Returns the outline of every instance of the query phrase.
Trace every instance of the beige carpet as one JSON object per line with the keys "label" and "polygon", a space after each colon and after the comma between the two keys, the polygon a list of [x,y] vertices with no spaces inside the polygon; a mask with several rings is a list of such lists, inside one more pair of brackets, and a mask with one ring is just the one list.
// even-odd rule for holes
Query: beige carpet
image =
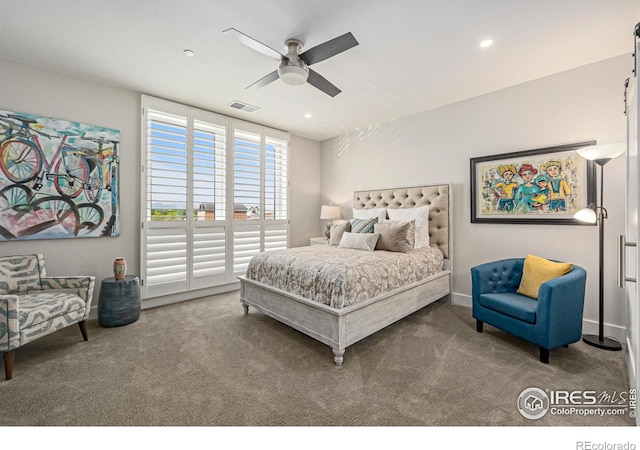
{"label": "beige carpet", "polygon": [[13,380],[0,382],[1,425],[172,425],[176,426],[271,425],[383,426],[480,425],[633,425],[629,416],[586,417],[575,415],[549,415],[535,421],[522,417],[515,406],[518,395],[526,388],[620,392],[628,390],[623,352],[606,352],[581,343],[550,351],[550,365],[539,363],[537,347],[486,325],[483,335],[476,332],[470,309],[437,302],[347,349],[343,367],[334,366],[330,348],[252,309],[245,317],[236,292],[143,311],[138,322],[117,328],[101,328],[96,320],[89,323],[89,342],[83,342],[77,326],[64,329],[16,350]]}

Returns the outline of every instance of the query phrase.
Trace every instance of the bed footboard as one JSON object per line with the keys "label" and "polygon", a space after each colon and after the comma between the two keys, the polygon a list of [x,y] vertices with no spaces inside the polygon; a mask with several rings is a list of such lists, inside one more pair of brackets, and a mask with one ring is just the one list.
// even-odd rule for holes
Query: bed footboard
{"label": "bed footboard", "polygon": [[241,302],[246,315],[251,305],[271,317],[331,347],[333,351],[335,364],[339,366],[343,364],[345,348],[433,302],[443,298],[450,293],[450,283],[451,271],[447,270],[420,281],[340,309],[333,308],[241,276]]}

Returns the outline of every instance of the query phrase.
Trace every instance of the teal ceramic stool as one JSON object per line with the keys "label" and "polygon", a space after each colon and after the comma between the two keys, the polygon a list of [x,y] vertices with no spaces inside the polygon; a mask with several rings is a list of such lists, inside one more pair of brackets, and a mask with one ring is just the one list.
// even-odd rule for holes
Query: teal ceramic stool
{"label": "teal ceramic stool", "polygon": [[107,278],[102,281],[99,297],[98,312],[98,319],[101,326],[106,327],[115,327],[129,324],[139,319],[141,307],[141,299],[138,276],[132,275],[128,275],[122,280],[117,280],[113,277]]}

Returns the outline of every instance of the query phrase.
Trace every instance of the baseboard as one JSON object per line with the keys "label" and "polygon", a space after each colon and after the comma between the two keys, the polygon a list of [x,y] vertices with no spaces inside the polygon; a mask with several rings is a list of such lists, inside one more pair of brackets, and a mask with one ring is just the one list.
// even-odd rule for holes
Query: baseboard
{"label": "baseboard", "polygon": [[[238,281],[233,283],[189,292],[178,293],[164,296],[145,299],[142,299],[141,304],[141,308],[142,310],[195,299],[212,295],[222,294],[233,291],[240,290],[240,285]],[[95,293],[90,311],[89,320],[98,320],[98,308],[99,298]]]}
{"label": "baseboard", "polygon": [[[612,337],[618,340],[622,343],[626,343],[627,331],[625,327],[610,324],[604,323],[604,337]],[[588,334],[599,335],[599,322],[591,320],[583,319],[583,334]]]}
{"label": "baseboard", "polygon": [[[604,323],[604,335],[608,337],[612,337],[622,342],[626,342],[626,328],[621,326],[613,325]],[[451,304],[472,308],[472,297],[468,295],[456,293],[452,293],[451,298]],[[583,334],[593,334],[597,335],[599,332],[599,325],[597,321],[583,319]]]}
{"label": "baseboard", "polygon": [[240,289],[240,282],[234,282],[234,283],[222,285],[210,288],[202,289],[194,291],[172,294],[160,297],[147,298],[142,300],[142,310],[190,300],[203,297],[225,293],[238,290]]}
{"label": "baseboard", "polygon": [[472,307],[472,297],[469,295],[462,294],[456,293],[455,292],[451,294],[451,304],[460,306],[464,306],[470,308]]}

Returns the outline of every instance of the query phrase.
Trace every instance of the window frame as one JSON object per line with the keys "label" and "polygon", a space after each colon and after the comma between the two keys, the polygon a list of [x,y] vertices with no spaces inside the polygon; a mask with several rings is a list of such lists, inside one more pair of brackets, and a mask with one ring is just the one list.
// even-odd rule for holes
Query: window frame
{"label": "window frame", "polygon": [[[259,225],[260,252],[269,249],[268,236],[274,229],[281,234],[273,238],[281,244],[281,235],[285,234],[286,247],[289,247],[290,235],[289,225],[290,221],[290,133],[229,117],[197,108],[143,95],[142,99],[141,142],[141,185],[140,274],[142,298],[150,298],[193,291],[237,282],[237,276],[243,274],[244,270],[235,270],[236,249],[234,243],[234,234],[247,228],[245,222],[249,222],[252,227]],[[149,178],[147,162],[149,154],[148,129],[148,116],[149,110],[187,118],[187,200],[186,219],[182,221],[152,222],[148,215],[149,201],[148,194]],[[225,167],[224,194],[226,211],[224,220],[197,220],[192,216],[197,213],[195,204],[194,183],[195,178],[193,146],[195,121],[210,123],[214,119],[214,124],[225,128]],[[260,135],[260,220],[237,220],[233,217],[234,209],[234,171],[235,143],[234,138],[236,129],[249,130]],[[149,265],[147,247],[150,235],[156,234],[163,236],[163,230],[184,230],[186,238],[186,279],[166,284],[150,285],[147,280]],[[285,147],[286,167],[286,219],[265,219],[265,143],[267,139],[282,141]],[[196,243],[197,231],[208,229],[217,234],[223,229],[225,250],[224,271],[223,275],[214,275],[198,281],[194,275],[196,257],[194,244]]]}

